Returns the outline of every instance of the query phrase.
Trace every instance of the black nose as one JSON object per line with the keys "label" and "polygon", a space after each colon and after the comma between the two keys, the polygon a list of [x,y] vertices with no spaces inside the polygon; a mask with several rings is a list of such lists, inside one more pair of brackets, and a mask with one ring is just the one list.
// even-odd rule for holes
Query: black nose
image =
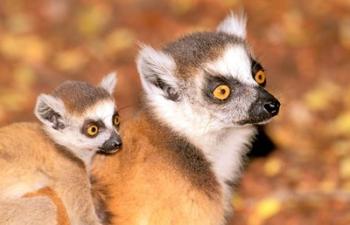
{"label": "black nose", "polygon": [[274,99],[274,100],[268,102],[264,104],[264,108],[267,112],[273,116],[278,114],[280,105],[280,102],[278,100]]}
{"label": "black nose", "polygon": [[112,148],[116,149],[121,147],[122,146],[122,142],[120,141],[113,141],[111,144]]}
{"label": "black nose", "polygon": [[100,152],[105,153],[111,153],[115,152],[121,148],[122,146],[122,141],[119,135],[115,132],[114,131],[111,135],[111,136],[100,148]]}

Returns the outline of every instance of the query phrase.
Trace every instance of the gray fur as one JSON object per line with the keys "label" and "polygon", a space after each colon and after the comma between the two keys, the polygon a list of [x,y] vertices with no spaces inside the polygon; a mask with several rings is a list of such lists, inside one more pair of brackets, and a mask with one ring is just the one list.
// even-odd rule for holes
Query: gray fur
{"label": "gray fur", "polygon": [[216,59],[224,50],[226,46],[230,44],[233,45],[245,45],[245,41],[241,38],[221,32],[201,32],[188,35],[178,40],[167,45],[163,50],[174,58],[179,75],[185,78],[187,78],[193,75],[193,70],[201,68],[203,64],[209,61]]}
{"label": "gray fur", "polygon": [[85,82],[77,81],[66,81],[59,86],[53,91],[52,96],[61,99],[64,103],[68,111],[74,113],[82,113],[87,110],[87,108],[95,104],[99,101],[106,99],[111,99],[111,95],[108,91],[101,87],[95,87]]}

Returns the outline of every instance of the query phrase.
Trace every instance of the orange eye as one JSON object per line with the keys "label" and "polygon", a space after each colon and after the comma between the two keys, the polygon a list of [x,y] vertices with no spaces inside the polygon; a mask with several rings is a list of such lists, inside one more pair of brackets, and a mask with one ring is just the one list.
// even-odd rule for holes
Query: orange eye
{"label": "orange eye", "polygon": [[94,137],[98,134],[99,130],[99,127],[97,125],[93,124],[89,125],[86,129],[86,134],[90,137]]}
{"label": "orange eye", "polygon": [[116,115],[114,115],[113,120],[113,124],[116,128],[117,127],[120,125],[119,115],[117,113]]}
{"label": "orange eye", "polygon": [[263,85],[266,81],[266,76],[264,71],[263,70],[259,70],[255,75],[254,78],[256,82],[260,85]]}
{"label": "orange eye", "polygon": [[231,90],[229,86],[223,84],[218,86],[214,89],[213,94],[213,95],[216,99],[221,100],[225,100],[230,96]]}

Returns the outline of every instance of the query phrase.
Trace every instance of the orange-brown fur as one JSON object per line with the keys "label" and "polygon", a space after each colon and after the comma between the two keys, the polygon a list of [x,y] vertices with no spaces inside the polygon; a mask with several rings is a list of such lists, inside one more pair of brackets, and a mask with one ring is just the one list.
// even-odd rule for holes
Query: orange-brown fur
{"label": "orange-brown fur", "polygon": [[[187,225],[201,225],[224,224],[224,211],[221,201],[221,193],[218,191],[214,180],[209,179],[207,183],[196,185],[191,177],[196,175],[190,174],[186,174],[186,169],[179,161],[177,154],[163,148],[168,135],[163,127],[153,123],[148,116],[143,114],[123,123],[121,129],[121,133],[124,145],[123,150],[112,156],[97,156],[95,160],[94,173],[100,183],[104,184],[110,197],[104,199],[108,208],[113,214],[111,225]],[[60,215],[59,221],[64,221],[63,215]],[[201,174],[203,177],[210,176],[210,174]],[[65,225],[65,223],[61,223],[58,225]]]}
{"label": "orange-brown fur", "polygon": [[67,213],[63,203],[57,194],[51,188],[47,187],[43,188],[38,190],[38,191],[26,194],[24,197],[27,198],[39,196],[44,196],[50,198],[52,202],[53,202],[57,209],[57,221],[58,225],[70,225]]}
{"label": "orange-brown fur", "polygon": [[[38,195],[42,196],[49,195],[52,201],[58,206],[61,224],[67,224],[65,216],[61,212],[65,211],[58,201],[56,194],[62,199],[69,199],[70,203],[74,208],[74,212],[71,212],[71,220],[78,220],[77,215],[81,213],[88,216],[83,219],[89,219],[93,212],[87,205],[93,205],[89,186],[89,182],[85,168],[82,162],[64,150],[57,147],[46,135],[39,124],[33,123],[17,123],[0,129],[0,160],[2,181],[0,185],[1,194],[6,198],[2,201],[8,202],[13,205],[18,197],[24,196],[28,193],[35,192],[42,188],[52,185],[52,189],[54,189],[56,193],[44,189],[33,195]],[[42,213],[45,216],[47,214],[53,215],[52,211],[43,208]]]}
{"label": "orange-brown fur", "polygon": [[[166,225],[170,224],[183,225],[201,225],[220,224],[223,219],[223,208],[221,202],[221,193],[217,189],[215,180],[207,179],[208,183],[196,183],[194,177],[196,174],[186,174],[191,172],[179,159],[177,153],[165,149],[166,137],[167,134],[163,127],[153,123],[148,116],[142,114],[137,117],[124,123],[122,126],[121,132],[124,143],[123,150],[112,157],[100,157],[96,159],[95,170],[95,174],[101,183],[107,184],[108,190],[111,197],[107,202],[108,208],[116,215],[112,219],[112,225],[134,225],[138,224],[153,225]],[[211,174],[198,174],[196,175],[211,178]],[[200,182],[206,181],[200,178],[196,181]]]}

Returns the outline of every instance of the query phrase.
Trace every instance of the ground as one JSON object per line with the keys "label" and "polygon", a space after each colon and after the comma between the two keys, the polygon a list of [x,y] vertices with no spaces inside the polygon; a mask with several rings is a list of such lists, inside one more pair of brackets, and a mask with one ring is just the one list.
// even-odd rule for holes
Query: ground
{"label": "ground", "polygon": [[232,10],[245,10],[248,16],[248,37],[255,54],[267,69],[268,79],[268,89],[280,99],[282,104],[280,115],[266,127],[267,133],[277,148],[267,156],[251,160],[245,170],[232,202],[235,208],[235,216],[231,225],[278,225],[282,224],[291,225],[343,225],[350,224],[350,81],[348,75],[350,68],[350,0],[323,1],[319,0],[304,1],[300,0],[243,1],[235,0],[186,0],[156,1],[136,0],[110,1],[88,0],[73,1],[65,0],[0,0],[0,126],[16,121],[35,120],[32,111],[37,94],[49,91],[62,81],[68,79],[83,79],[95,84],[108,72],[118,70],[119,80],[116,97],[124,122],[137,107],[140,89],[134,62],[139,43],[146,43],[158,47],[191,31],[211,30]]}

